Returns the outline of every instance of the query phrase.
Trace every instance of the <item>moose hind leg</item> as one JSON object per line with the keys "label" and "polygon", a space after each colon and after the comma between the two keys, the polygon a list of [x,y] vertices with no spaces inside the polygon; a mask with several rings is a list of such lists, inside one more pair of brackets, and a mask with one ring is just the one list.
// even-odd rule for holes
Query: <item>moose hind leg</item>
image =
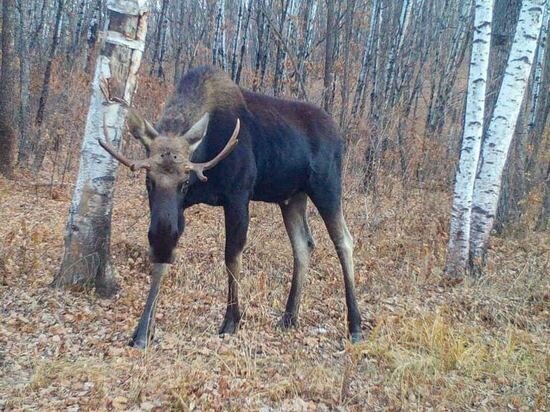
{"label": "moose hind leg", "polygon": [[238,290],[240,275],[242,267],[242,252],[246,243],[249,218],[248,211],[248,200],[245,201],[232,203],[224,207],[226,236],[225,257],[226,270],[228,278],[228,294],[226,311],[223,322],[219,330],[219,335],[236,333],[241,317],[238,299]]}
{"label": "moose hind leg", "polygon": [[329,211],[321,209],[320,213],[323,219],[335,248],[343,270],[349,332],[353,343],[359,342],[362,338],[361,329],[361,318],[356,299],[355,290],[353,255],[353,240],[343,216],[341,205],[335,211]]}
{"label": "moose hind leg", "polygon": [[310,232],[307,220],[307,195],[304,193],[298,193],[292,197],[289,201],[280,205],[286,230],[290,239],[293,252],[293,271],[291,287],[285,311],[280,322],[280,327],[287,328],[293,326],[297,323],[303,285],[306,277],[311,253],[314,247],[314,242]]}

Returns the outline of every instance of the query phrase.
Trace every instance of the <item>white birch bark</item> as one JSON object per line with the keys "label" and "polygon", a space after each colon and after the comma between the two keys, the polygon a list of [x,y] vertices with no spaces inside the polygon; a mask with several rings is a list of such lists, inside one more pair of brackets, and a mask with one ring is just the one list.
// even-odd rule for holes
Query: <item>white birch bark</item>
{"label": "white birch bark", "polygon": [[95,285],[97,294],[107,296],[111,295],[117,290],[113,269],[110,263],[109,251],[112,205],[115,178],[118,164],[98,143],[99,138],[104,139],[104,123],[110,139],[116,147],[121,144],[126,110],[120,103],[105,104],[106,98],[100,90],[100,83],[107,82],[112,97],[118,97],[130,102],[136,87],[138,71],[142,57],[147,26],[147,0],[110,0],[108,4],[108,15],[118,14],[117,19],[107,19],[104,44],[98,58],[93,82],[89,111],[87,117],[84,137],[81,149],[79,171],[70,208],[66,230],[64,255],[60,270],[56,275],[52,284],[56,287],[64,287],[74,285]]}
{"label": "white birch bark", "polygon": [[472,201],[475,177],[480,154],[485,104],[485,95],[487,80],[494,0],[476,0],[474,28],[468,84],[467,98],[461,151],[459,163],[456,175],[450,226],[450,234],[447,253],[446,272],[449,276],[461,276],[468,267],[470,225]]}
{"label": "white birch bark", "polygon": [[479,171],[475,181],[472,210],[472,215],[470,239],[470,268],[477,272],[481,268],[495,217],[501,188],[503,170],[526,89],[534,58],[538,40],[540,35],[544,9],[546,0],[524,0],[522,4],[518,22],[505,73],[492,117],[487,130],[485,139],[483,143]]}

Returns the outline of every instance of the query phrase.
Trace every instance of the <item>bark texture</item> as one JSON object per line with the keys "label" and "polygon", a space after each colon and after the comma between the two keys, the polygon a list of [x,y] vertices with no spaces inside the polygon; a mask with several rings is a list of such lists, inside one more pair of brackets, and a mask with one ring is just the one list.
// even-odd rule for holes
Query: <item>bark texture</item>
{"label": "bark texture", "polygon": [[117,161],[99,146],[97,138],[104,138],[103,134],[106,129],[111,141],[117,146],[121,145],[126,110],[123,105],[116,103],[106,104],[106,99],[99,86],[107,87],[111,97],[119,97],[130,103],[136,87],[137,75],[142,56],[147,26],[147,0],[121,1],[112,0],[108,4],[108,17],[105,36],[105,42],[98,58],[92,86],[92,93],[81,152],[79,172],[70,208],[66,231],[64,256],[60,269],[51,285],[58,287],[95,285],[97,295],[109,297],[117,291],[114,271],[109,258],[112,204],[117,166]]}
{"label": "bark texture", "polygon": [[471,269],[477,273],[481,269],[488,244],[490,234],[493,226],[501,188],[502,175],[530,74],[541,29],[546,0],[524,0],[520,12],[519,19],[502,84],[492,117],[483,143],[479,171],[475,181],[472,211],[472,224],[470,238],[470,261]]}
{"label": "bark texture", "polygon": [[6,177],[11,178],[13,174],[14,160],[13,152],[15,144],[15,131],[14,127],[15,113],[15,102],[13,97],[17,95],[16,78],[15,51],[14,46],[15,18],[15,0],[4,0],[2,12],[2,58],[0,82],[0,173]]}
{"label": "bark texture", "polygon": [[468,267],[470,224],[473,191],[476,172],[480,154],[485,105],[485,99],[491,38],[492,18],[494,0],[476,0],[474,30],[468,84],[468,90],[461,151],[455,184],[451,217],[450,232],[445,273],[451,276],[461,276]]}

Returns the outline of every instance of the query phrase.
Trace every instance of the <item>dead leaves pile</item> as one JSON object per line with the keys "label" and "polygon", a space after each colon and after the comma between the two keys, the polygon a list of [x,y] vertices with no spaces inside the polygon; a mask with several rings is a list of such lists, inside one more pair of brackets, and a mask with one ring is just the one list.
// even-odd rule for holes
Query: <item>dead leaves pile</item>
{"label": "dead leaves pile", "polygon": [[[163,287],[154,344],[145,352],[126,346],[138,319],[148,287],[147,229],[148,213],[143,185],[124,173],[117,187],[111,250],[121,291],[113,300],[99,300],[90,292],[60,291],[48,287],[61,259],[68,198],[52,198],[20,183],[0,181],[0,208],[2,212],[0,266],[0,410],[130,410],[134,411],[187,410],[290,410],[294,411],[470,408],[543,410],[547,405],[549,375],[543,366],[548,362],[549,323],[548,294],[548,257],[547,240],[536,237],[522,241],[496,240],[488,275],[482,283],[465,282],[454,288],[438,287],[446,237],[441,222],[447,221],[444,193],[412,196],[405,212],[399,202],[386,198],[373,205],[361,195],[350,194],[345,210],[356,244],[357,290],[368,340],[353,347],[346,340],[345,306],[340,268],[332,246],[316,212],[311,208],[312,231],[317,244],[303,299],[300,327],[285,333],[275,327],[287,299],[292,262],[291,251],[277,206],[253,204],[240,291],[244,319],[238,335],[221,339],[216,334],[224,312],[226,281],[223,265],[223,212],[219,209],[200,206],[186,211],[187,229],[178,249],[178,258]],[[380,224],[370,227],[365,220],[366,208],[371,216],[386,216]]]}

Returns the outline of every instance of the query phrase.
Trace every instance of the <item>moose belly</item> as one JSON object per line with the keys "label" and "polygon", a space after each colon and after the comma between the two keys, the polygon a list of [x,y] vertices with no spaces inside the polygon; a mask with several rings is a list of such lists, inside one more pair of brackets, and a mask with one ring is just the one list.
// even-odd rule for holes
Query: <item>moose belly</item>
{"label": "moose belly", "polygon": [[252,200],[269,202],[280,203],[288,199],[297,192],[304,191],[308,176],[307,166],[303,165],[293,165],[296,167],[290,167],[287,164],[287,167],[270,167],[258,174],[255,184]]}

